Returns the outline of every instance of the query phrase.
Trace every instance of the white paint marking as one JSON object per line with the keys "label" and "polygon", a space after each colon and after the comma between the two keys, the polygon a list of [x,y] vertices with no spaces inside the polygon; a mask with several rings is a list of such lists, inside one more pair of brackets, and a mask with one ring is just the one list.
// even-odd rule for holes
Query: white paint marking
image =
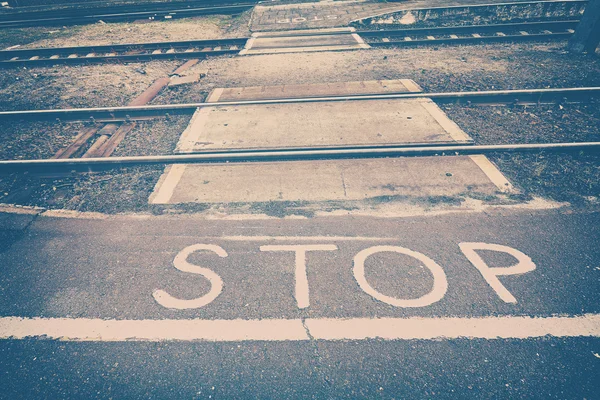
{"label": "white paint marking", "polygon": [[253,34],[252,36],[246,43],[244,47],[239,53],[239,55],[245,55],[252,46],[256,38]]}
{"label": "white paint marking", "polygon": [[358,236],[354,237],[340,236],[216,236],[212,237],[203,237],[203,239],[216,240],[239,241],[397,241],[401,238],[385,237],[364,237]]}
{"label": "white paint marking", "polygon": [[207,294],[194,299],[184,300],[175,298],[163,290],[158,289],[153,292],[153,297],[158,303],[164,307],[174,309],[192,309],[202,307],[210,303],[219,296],[223,288],[223,282],[219,275],[212,270],[195,265],[188,262],[187,258],[193,253],[200,250],[206,250],[211,251],[223,258],[228,256],[227,252],[218,245],[206,244],[196,244],[184,248],[175,258],[173,262],[175,268],[181,271],[201,275],[208,279],[212,287]]}
{"label": "white paint marking", "polygon": [[109,215],[97,212],[84,212],[73,210],[59,209],[54,210],[47,210],[41,213],[41,216],[55,218],[79,219],[98,220],[104,220],[109,219]]}
{"label": "white paint marking", "polygon": [[205,124],[208,120],[210,112],[218,108],[214,106],[212,107],[202,107],[197,110],[180,138],[176,147],[176,151],[181,153],[184,152],[190,152],[195,150],[197,141],[203,133]]}
{"label": "white paint marking", "polygon": [[303,47],[281,48],[269,48],[253,49],[247,50],[246,55],[274,54],[294,53],[309,52],[337,51],[350,50],[356,50],[361,49],[361,46],[357,44],[352,44],[348,45],[341,45],[323,46],[309,47],[311,46]]}
{"label": "white paint marking", "polygon": [[484,155],[472,155],[468,157],[470,157],[485,174],[490,180],[493,184],[497,186],[499,190],[505,193],[510,193],[515,191],[513,186],[507,179],[489,159]]}
{"label": "white paint marking", "polygon": [[367,339],[400,340],[447,340],[460,338],[481,339],[528,339],[547,336],[560,337],[600,337],[600,314],[585,314],[580,316],[563,316],[541,317],[514,316],[466,318],[461,317],[443,318],[393,318],[305,319],[306,331],[300,319],[224,320],[204,320],[200,319],[182,320],[175,319],[155,320],[112,320],[77,318],[36,318],[0,317],[0,339],[19,340],[29,338],[40,338],[67,341],[88,341],[107,342],[142,341],[151,342],[174,341],[202,341],[225,342],[252,341],[310,341],[309,333],[316,340],[363,340]]}
{"label": "white paint marking", "polygon": [[356,41],[360,46],[362,48],[367,49],[372,47],[366,43],[365,42],[362,37],[361,37],[356,33],[352,33],[351,35]]}
{"label": "white paint marking", "polygon": [[360,340],[376,338],[387,340],[407,340],[416,339],[425,340],[467,338],[498,339],[525,339],[548,336],[565,337],[591,336],[597,338],[600,334],[600,314],[588,314],[583,316],[573,317],[552,317],[542,318],[514,316],[496,317],[462,318],[458,317],[440,318],[391,318],[371,319],[367,318],[343,319],[307,319],[305,322],[311,335],[315,338],[327,340]]}
{"label": "white paint marking", "polygon": [[164,175],[164,179],[159,180],[155,189],[149,203],[156,204],[168,204],[186,168],[186,164],[174,164],[168,167],[168,171]]}
{"label": "white paint marking", "polygon": [[452,139],[458,142],[472,142],[472,139],[453,121],[443,112],[435,102],[428,98],[423,98],[418,100],[422,106],[438,123],[449,135]]}
{"label": "white paint marking", "polygon": [[421,86],[419,85],[414,81],[410,79],[401,79],[400,82],[406,87],[409,92],[418,93],[422,92],[423,90]]}
{"label": "white paint marking", "polygon": [[[533,271],[536,267],[531,258],[518,250],[510,247],[501,245],[484,243],[460,243],[459,246],[461,250],[469,260],[480,272],[483,277],[505,303],[517,303],[516,299],[502,284],[496,277],[502,275],[509,275],[522,274]],[[503,252],[509,254],[518,260],[518,263],[509,267],[489,267],[481,257],[477,254],[476,250],[487,250],[499,252]]]}
{"label": "white paint marking", "polygon": [[75,319],[65,318],[31,318],[5,317],[0,319],[0,339],[24,339],[28,337],[44,336],[50,339],[57,339],[65,341],[100,341],[104,342],[131,341],[149,341],[154,342],[171,340],[180,341],[234,341],[257,340],[274,341],[297,340],[309,340],[301,320],[272,319],[256,320],[204,320],[200,319],[182,320],[108,320],[79,318]]}
{"label": "white paint marking", "polygon": [[296,37],[299,35],[309,34],[334,33],[332,34],[341,33],[356,32],[356,29],[352,27],[340,27],[336,28],[312,29],[304,29],[288,31],[279,31],[257,32],[252,33],[251,37],[260,38],[266,38],[289,37]]}
{"label": "white paint marking", "polygon": [[[448,285],[445,273],[441,267],[431,259],[423,254],[409,249],[397,246],[373,246],[359,252],[354,258],[354,266],[353,271],[355,278],[361,289],[374,298],[382,302],[398,307],[422,307],[430,305],[442,299],[446,293]],[[367,281],[365,275],[365,262],[368,257],[374,254],[383,252],[393,252],[407,255],[421,261],[432,273],[434,280],[433,288],[428,294],[416,299],[399,299],[385,295],[375,290]]]}
{"label": "white paint marking", "polygon": [[309,288],[306,263],[306,252],[311,251],[333,251],[338,249],[337,245],[325,244],[318,245],[267,245],[259,247],[261,252],[273,252],[290,251],[295,252],[295,260],[296,264],[295,273],[295,296],[299,308],[306,308],[310,305],[309,298]]}
{"label": "white paint marking", "polygon": [[224,88],[214,88],[209,95],[206,100],[206,102],[211,103],[219,102],[218,101],[224,91]]}

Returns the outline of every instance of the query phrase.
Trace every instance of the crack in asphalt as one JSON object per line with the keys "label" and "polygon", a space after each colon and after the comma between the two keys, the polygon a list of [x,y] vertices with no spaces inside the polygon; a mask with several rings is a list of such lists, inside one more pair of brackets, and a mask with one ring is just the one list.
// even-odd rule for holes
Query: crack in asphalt
{"label": "crack in asphalt", "polygon": [[309,338],[309,343],[313,348],[314,356],[316,360],[315,371],[318,376],[326,383],[329,389],[333,389],[333,384],[330,380],[328,376],[324,373],[321,367],[324,364],[323,359],[318,347],[317,341],[310,332],[310,330],[306,324],[306,317],[302,315],[301,319],[302,325],[306,333]]}

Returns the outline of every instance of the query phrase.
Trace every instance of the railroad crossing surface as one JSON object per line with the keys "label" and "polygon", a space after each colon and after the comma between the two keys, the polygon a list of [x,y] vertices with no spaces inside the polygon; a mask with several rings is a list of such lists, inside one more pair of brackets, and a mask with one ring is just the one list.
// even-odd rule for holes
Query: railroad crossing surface
{"label": "railroad crossing surface", "polygon": [[[193,112],[173,147],[174,156],[260,154],[280,153],[281,160],[167,164],[144,199],[148,207],[163,207],[164,215],[133,211],[116,215],[0,204],[0,398],[540,398],[595,399],[600,391],[600,215],[597,207],[576,207],[546,198],[522,196],[518,187],[484,154],[461,155],[452,149],[473,147],[477,142],[413,79],[341,80],[304,83],[249,85],[241,75],[231,84],[213,87],[203,104],[190,106]],[[328,2],[255,6],[250,25],[252,37],[225,50],[214,40],[209,51],[228,51],[244,57],[287,57],[302,51],[323,57],[334,51],[358,51],[371,46],[348,25],[353,20],[400,10],[465,3],[420,0],[400,3]],[[381,157],[375,152],[395,148],[430,148],[445,146],[443,154],[425,157]],[[360,157],[315,156],[309,152],[362,150]],[[277,210],[290,204],[310,208],[309,213],[263,212],[265,205]],[[138,118],[133,112],[123,120],[132,127]],[[302,159],[287,160],[292,152],[306,152]],[[173,77],[188,82],[184,73]]]}

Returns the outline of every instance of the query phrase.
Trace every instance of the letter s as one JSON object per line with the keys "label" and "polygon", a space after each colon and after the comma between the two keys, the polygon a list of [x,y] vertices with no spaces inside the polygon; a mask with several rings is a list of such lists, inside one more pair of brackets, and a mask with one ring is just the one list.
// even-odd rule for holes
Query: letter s
{"label": "letter s", "polygon": [[212,270],[189,263],[187,259],[191,254],[199,250],[209,250],[221,257],[227,257],[228,255],[226,251],[218,245],[202,244],[196,244],[187,247],[178,253],[173,262],[175,268],[183,272],[187,272],[202,275],[210,282],[211,288],[208,293],[197,298],[186,300],[175,298],[163,290],[157,289],[153,292],[153,297],[158,303],[164,307],[174,309],[190,309],[203,307],[216,299],[222,291],[223,287],[223,280]]}

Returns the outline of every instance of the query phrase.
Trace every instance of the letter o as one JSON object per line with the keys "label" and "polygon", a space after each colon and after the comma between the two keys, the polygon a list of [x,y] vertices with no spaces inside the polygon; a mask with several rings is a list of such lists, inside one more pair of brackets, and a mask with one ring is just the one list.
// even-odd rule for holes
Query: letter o
{"label": "letter o", "polygon": [[[373,246],[359,252],[354,258],[353,274],[358,284],[363,291],[378,300],[387,304],[397,307],[422,307],[430,305],[442,299],[447,291],[447,281],[446,276],[443,270],[438,264],[428,257],[421,253],[413,251],[409,249],[397,246]],[[416,299],[400,299],[385,295],[375,290],[367,281],[365,275],[365,262],[368,257],[379,252],[393,252],[407,255],[421,261],[432,273],[434,280],[433,288],[430,292]]]}

